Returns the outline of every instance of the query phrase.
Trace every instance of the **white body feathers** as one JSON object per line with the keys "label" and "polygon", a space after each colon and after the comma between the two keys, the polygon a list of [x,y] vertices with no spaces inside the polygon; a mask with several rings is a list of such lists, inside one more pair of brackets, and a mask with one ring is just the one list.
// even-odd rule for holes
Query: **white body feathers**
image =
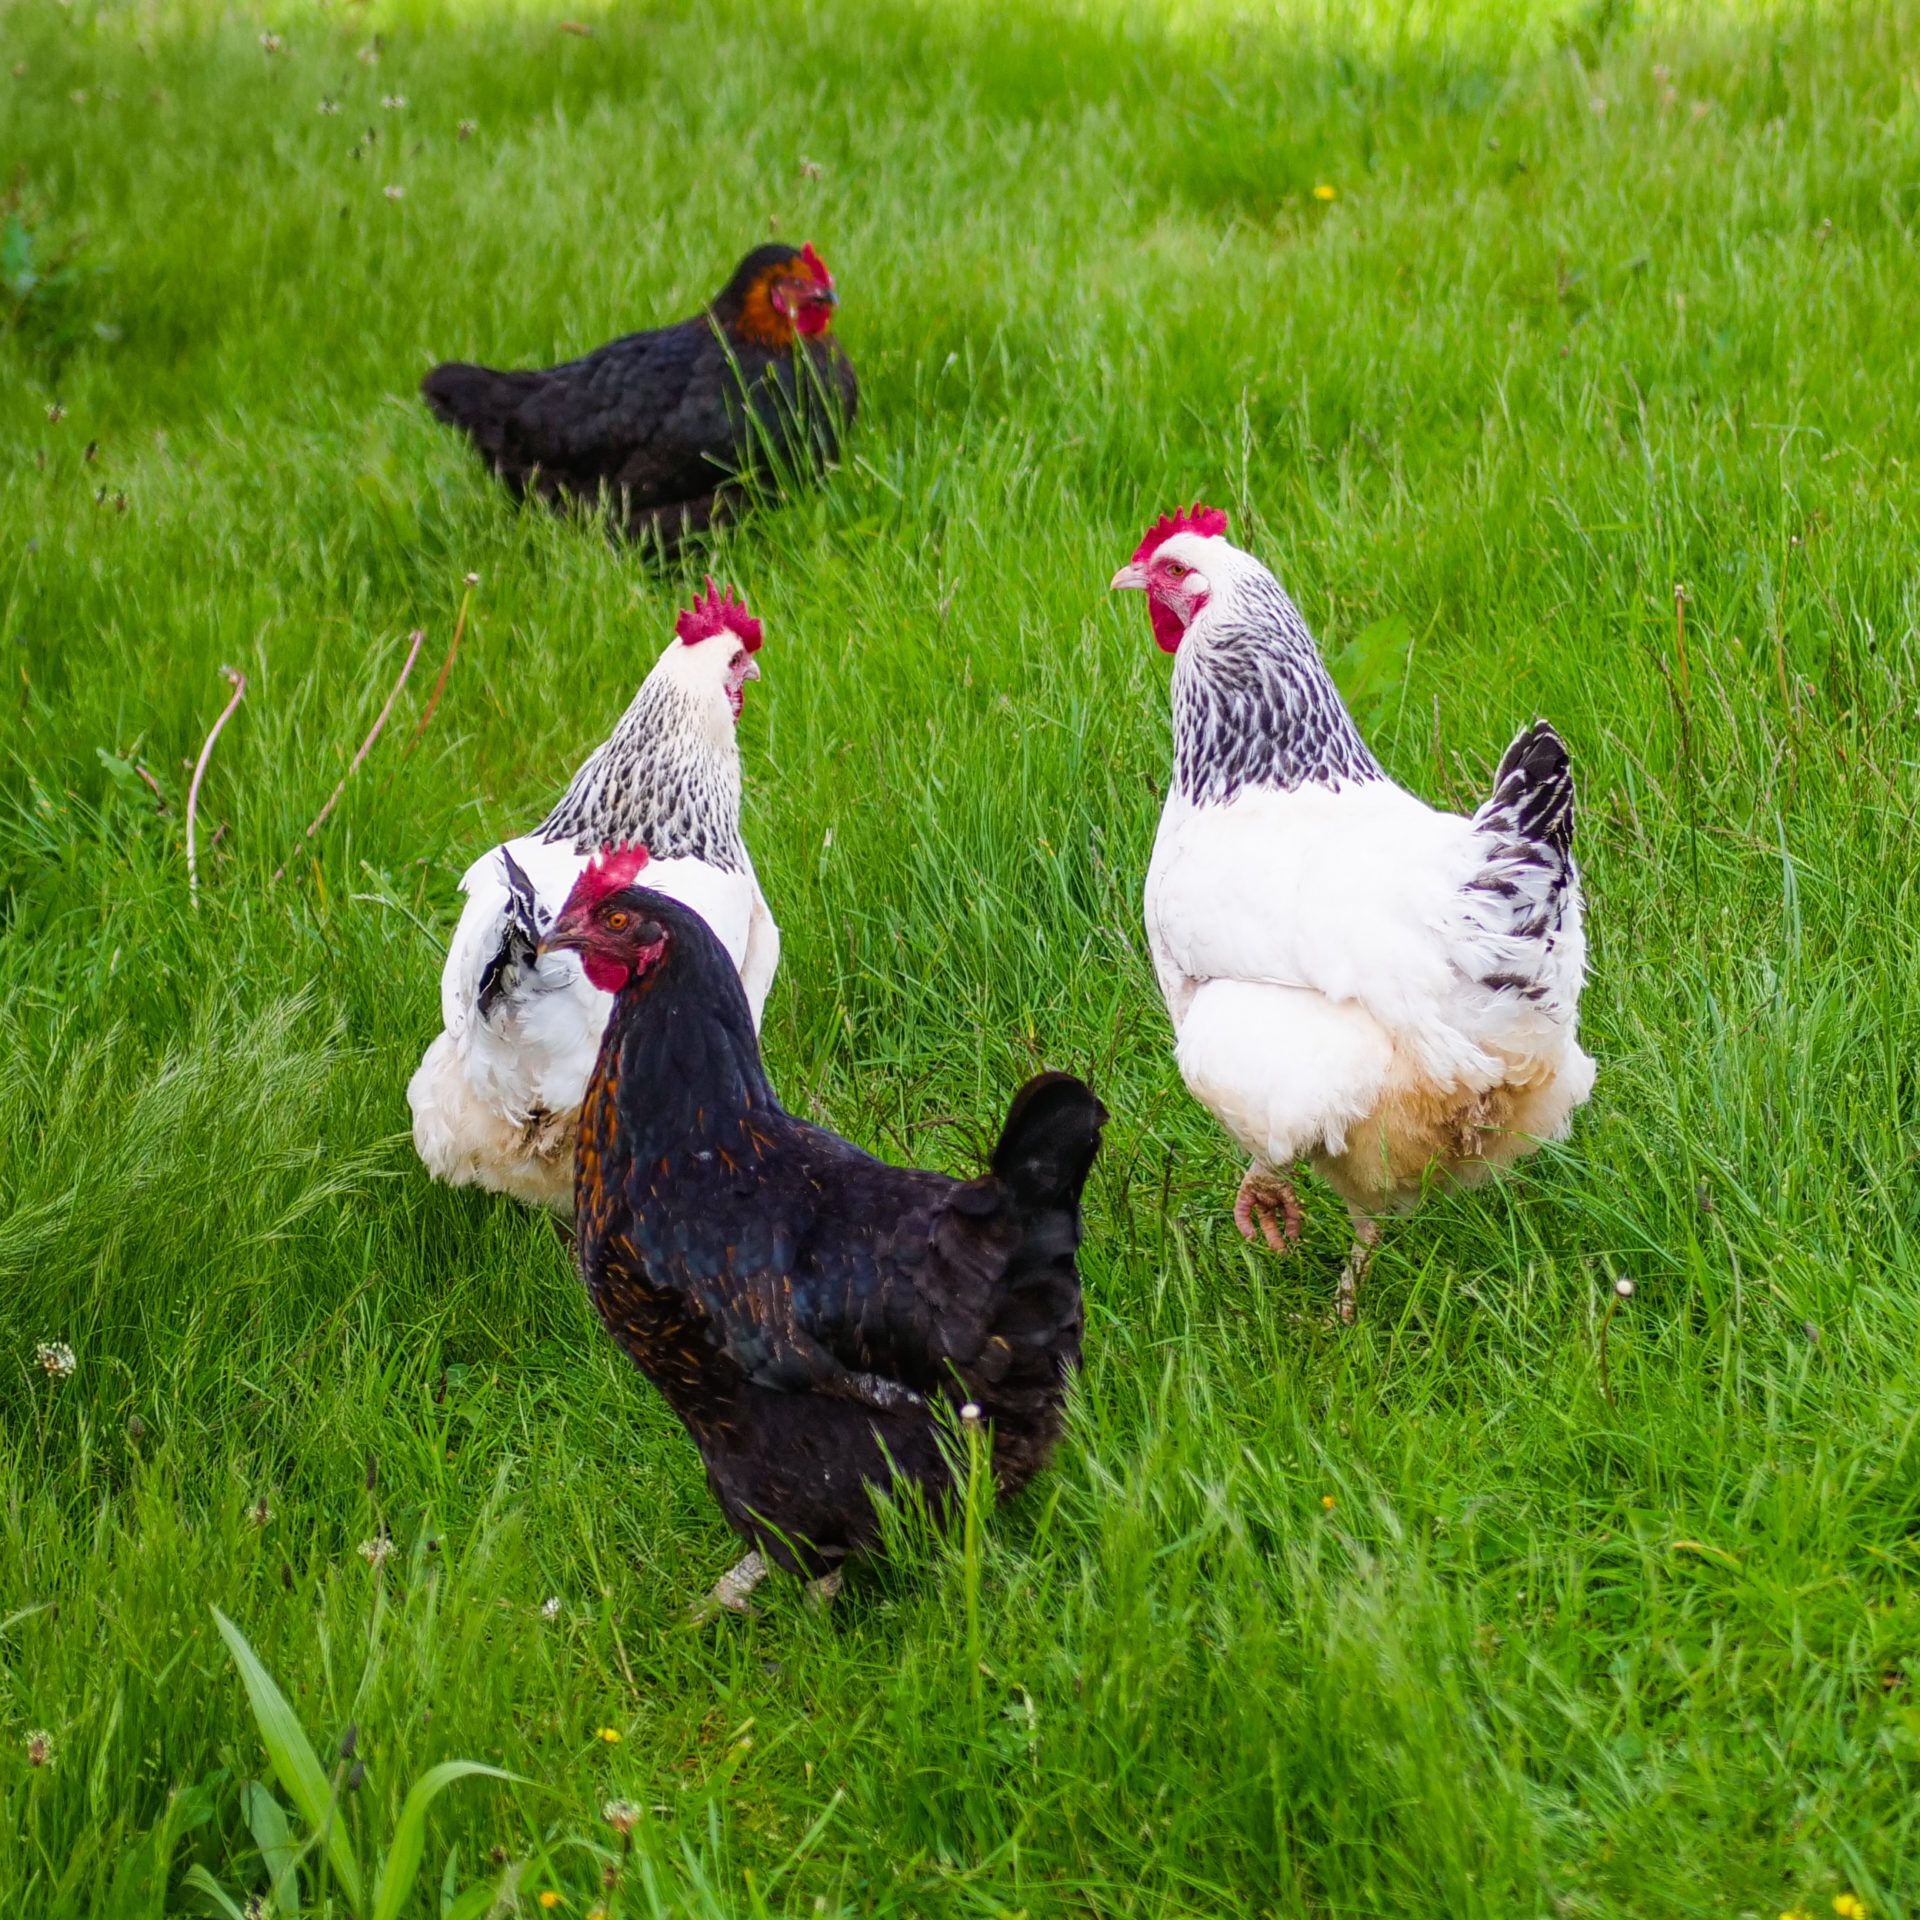
{"label": "white body feathers", "polygon": [[[1469,818],[1438,812],[1384,780],[1332,789],[1243,790],[1228,803],[1200,808],[1175,794],[1163,813],[1145,886],[1145,922],[1185,1084],[1258,1164],[1280,1170],[1306,1157],[1363,1211],[1390,1210],[1415,1200],[1428,1167],[1464,1178],[1558,1136],[1591,1088],[1595,1069],[1574,1038],[1585,952],[1577,901],[1549,939],[1516,937],[1510,899],[1471,887],[1496,858],[1497,845]],[[1540,990],[1483,984],[1503,975]]]}

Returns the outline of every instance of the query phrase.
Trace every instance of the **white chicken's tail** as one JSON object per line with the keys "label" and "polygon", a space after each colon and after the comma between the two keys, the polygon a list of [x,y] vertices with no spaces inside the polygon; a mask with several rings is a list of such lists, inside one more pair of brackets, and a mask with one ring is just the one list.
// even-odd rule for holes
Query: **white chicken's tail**
{"label": "white chicken's tail", "polygon": [[1511,742],[1496,775],[1493,793],[1474,816],[1475,827],[1484,832],[1531,843],[1557,853],[1563,862],[1571,859],[1574,825],[1574,792],[1570,763],[1564,743],[1548,722],[1538,719]]}
{"label": "white chicken's tail", "polygon": [[1534,1028],[1538,1019],[1571,1032],[1585,965],[1580,882],[1573,856],[1574,788],[1565,745],[1547,722],[1538,720],[1514,739],[1501,763],[1492,795],[1472,819],[1482,863],[1463,888],[1465,936],[1456,960],[1490,997],[1488,1012],[1504,1008],[1520,1034]]}

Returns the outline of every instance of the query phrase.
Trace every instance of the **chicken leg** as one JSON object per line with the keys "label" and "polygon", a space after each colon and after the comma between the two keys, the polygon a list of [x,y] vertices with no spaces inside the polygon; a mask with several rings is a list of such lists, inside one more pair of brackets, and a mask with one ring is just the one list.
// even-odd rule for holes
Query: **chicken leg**
{"label": "chicken leg", "polygon": [[764,1556],[756,1550],[751,1551],[721,1577],[709,1594],[695,1604],[692,1614],[696,1623],[703,1623],[723,1609],[742,1614],[750,1613],[749,1596],[768,1575],[770,1568]]}
{"label": "chicken leg", "polygon": [[1252,1243],[1255,1237],[1255,1217],[1271,1250],[1286,1255],[1299,1240],[1302,1228],[1302,1216],[1292,1183],[1256,1161],[1251,1164],[1238,1189],[1234,1209],[1234,1221],[1243,1238]]}
{"label": "chicken leg", "polygon": [[1349,1203],[1349,1209],[1355,1240],[1343,1266],[1337,1292],[1337,1310],[1343,1323],[1352,1325],[1356,1317],[1358,1291],[1380,1239],[1380,1229],[1371,1216]]}

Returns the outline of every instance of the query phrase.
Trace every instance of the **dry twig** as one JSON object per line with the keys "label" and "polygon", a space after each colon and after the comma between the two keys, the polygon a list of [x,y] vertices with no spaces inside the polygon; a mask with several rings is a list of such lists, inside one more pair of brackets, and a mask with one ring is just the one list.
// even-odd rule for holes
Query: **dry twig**
{"label": "dry twig", "polygon": [[[302,844],[310,840],[324,823],[381,732],[394,702],[403,689],[424,638],[424,629],[414,629],[410,635],[411,645],[398,677],[371,728],[330,797],[302,836]],[[285,863],[271,876],[270,885],[277,883],[285,871]]]}
{"label": "dry twig", "polygon": [[466,588],[448,649],[428,702],[409,740],[403,756],[410,754],[433,715],[450,674],[462,635],[469,608],[473,588],[478,584],[478,574],[469,573],[465,578]]}
{"label": "dry twig", "polygon": [[185,840],[191,902],[197,911],[197,882],[195,832],[195,813],[199,789],[215,743],[221,731],[243,697],[246,689],[246,679],[243,673],[230,667],[222,667],[222,671],[234,688],[233,694],[206,737],[194,768],[185,807]]}

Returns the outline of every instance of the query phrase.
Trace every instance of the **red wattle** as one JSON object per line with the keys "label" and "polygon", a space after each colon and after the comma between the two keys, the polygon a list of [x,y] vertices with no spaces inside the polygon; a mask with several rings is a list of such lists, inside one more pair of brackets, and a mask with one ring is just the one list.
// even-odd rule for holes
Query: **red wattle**
{"label": "red wattle", "polygon": [[584,950],[581,955],[583,969],[591,985],[604,992],[616,994],[626,985],[630,971],[627,966],[604,955]]}
{"label": "red wattle", "polygon": [[1171,654],[1177,651],[1185,631],[1185,624],[1175,612],[1150,593],[1148,603],[1154,639],[1161,650]]}

